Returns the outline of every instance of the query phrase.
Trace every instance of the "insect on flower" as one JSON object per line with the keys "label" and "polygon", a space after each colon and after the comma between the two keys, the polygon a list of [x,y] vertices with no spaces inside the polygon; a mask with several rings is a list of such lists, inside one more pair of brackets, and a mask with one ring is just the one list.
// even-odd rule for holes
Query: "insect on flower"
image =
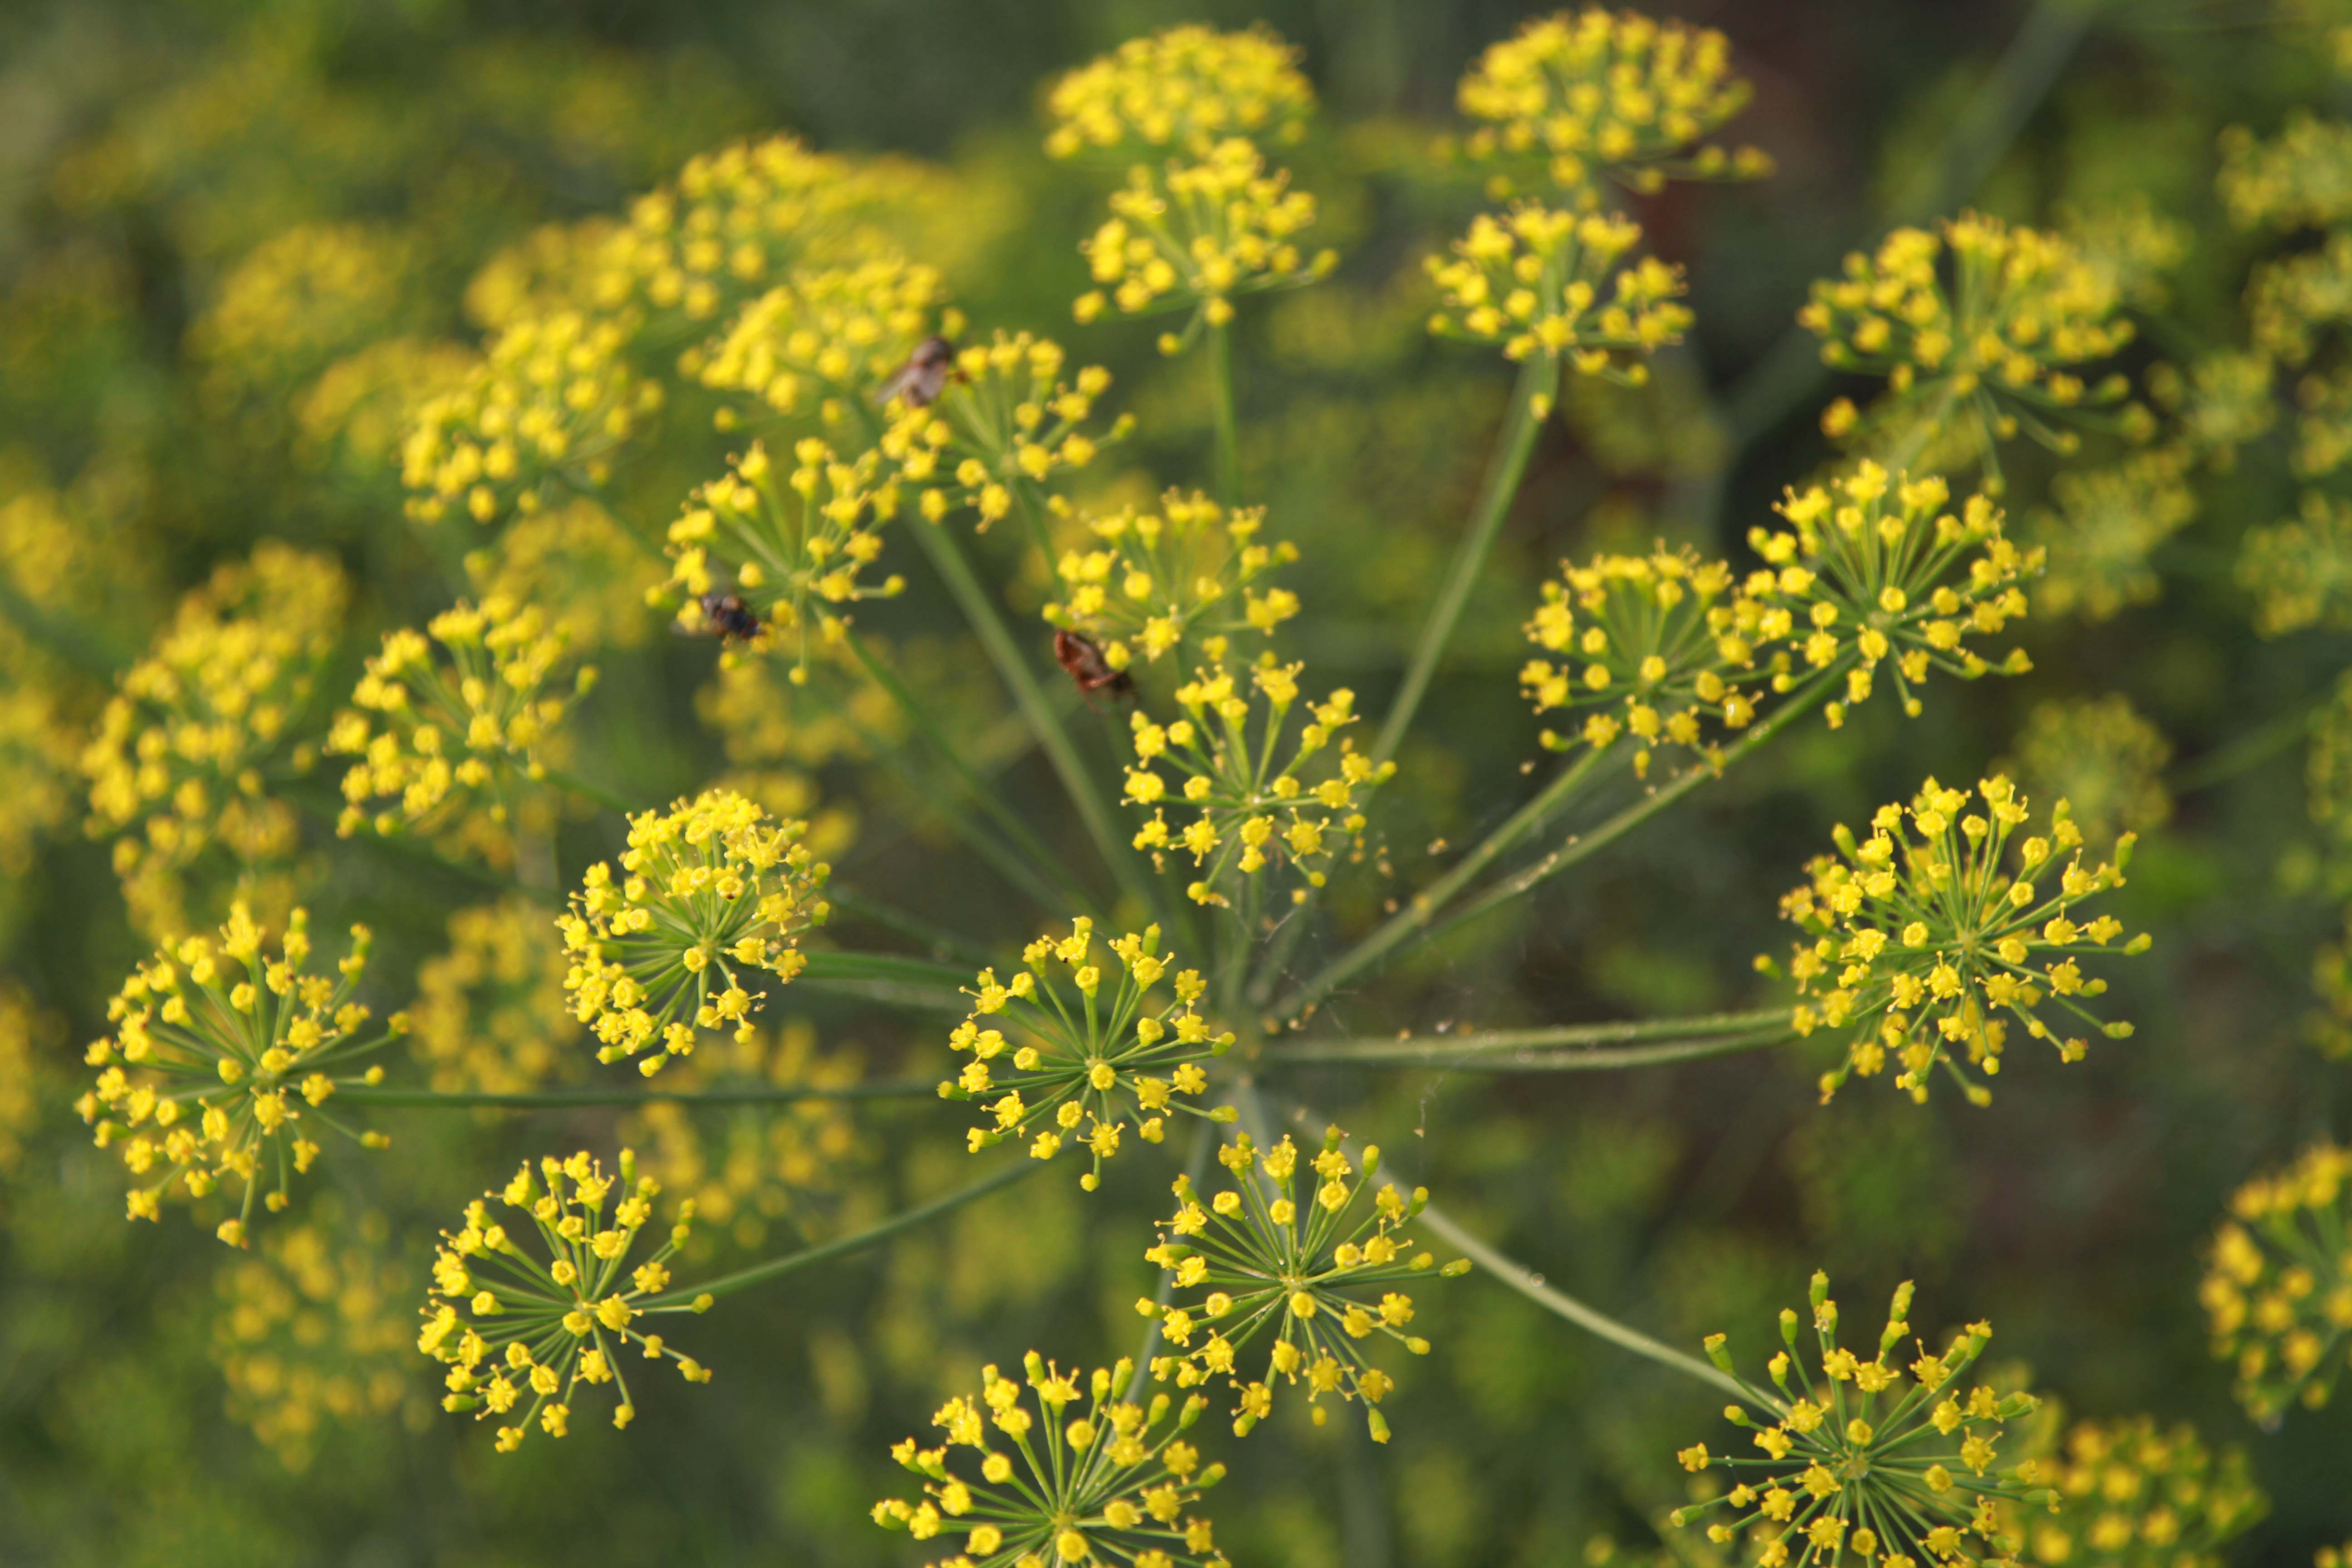
{"label": "insect on flower", "polygon": [[699,620],[697,624],[673,623],[673,630],[678,636],[717,638],[723,643],[734,641],[755,643],[767,628],[764,621],[738,592],[713,587],[698,597]]}
{"label": "insect on flower", "polygon": [[910,408],[925,408],[936,401],[950,380],[964,381],[969,379],[956,365],[956,345],[945,336],[934,334],[919,342],[905,365],[876,393],[876,403],[886,405],[897,399]]}
{"label": "insect on flower", "polygon": [[1100,647],[1085,635],[1065,629],[1056,629],[1054,644],[1055,657],[1081,691],[1090,697],[1097,691],[1107,691],[1115,700],[1133,700],[1136,695],[1134,681],[1126,670],[1112,668]]}

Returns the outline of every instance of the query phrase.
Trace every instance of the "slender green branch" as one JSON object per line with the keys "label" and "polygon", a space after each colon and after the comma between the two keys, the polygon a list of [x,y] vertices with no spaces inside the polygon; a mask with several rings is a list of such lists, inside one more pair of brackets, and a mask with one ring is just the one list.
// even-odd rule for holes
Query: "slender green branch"
{"label": "slender green branch", "polygon": [[1370,752],[1375,763],[1391,758],[1404,737],[1471,595],[1516,498],[1543,423],[1535,415],[1535,398],[1552,390],[1560,371],[1557,360],[1532,353],[1524,363],[1482,488],[1447,575],[1411,657],[1404,678]]}
{"label": "slender green branch", "polygon": [[1066,869],[1062,859],[1038,841],[1026,824],[1003,803],[973,769],[936,721],[887,665],[876,657],[864,639],[850,631],[846,643],[871,678],[888,695],[915,727],[946,760],[964,791],[992,822],[1002,828],[1035,867],[1047,868],[1045,879],[1055,881],[1067,896],[1091,902],[1066,880]]}
{"label": "slender green branch", "polygon": [[1219,500],[1229,509],[1240,503],[1239,441],[1229,324],[1209,326],[1207,359],[1214,433],[1213,470]]}
{"label": "slender green branch", "polygon": [[814,1265],[862,1251],[900,1233],[966,1205],[1047,1168],[1050,1162],[1024,1158],[992,1175],[906,1211],[864,1231],[762,1263],[690,1288],[670,1291],[637,1304],[646,1309],[690,1303],[700,1296],[719,1297],[798,1271]]}
{"label": "slender green branch", "polygon": [[1591,1047],[1655,1039],[1685,1039],[1747,1033],[1786,1019],[1787,1008],[1772,1008],[1662,1019],[1628,1020],[1526,1029],[1406,1037],[1311,1039],[1268,1047],[1259,1058],[1267,1062],[1407,1060],[1424,1054],[1464,1056],[1544,1047]]}
{"label": "slender green branch", "polygon": [[1500,1037],[1466,1037],[1452,1050],[1442,1045],[1398,1047],[1397,1042],[1339,1043],[1327,1047],[1309,1046],[1269,1058],[1269,1065],[1340,1064],[1392,1068],[1506,1074],[1625,1069],[1705,1058],[1780,1045],[1797,1037],[1786,1022],[1786,1010],[1779,1010],[1782,1021],[1775,1026],[1743,1034],[1685,1038],[1641,1046],[1572,1049],[1497,1048],[1488,1043]]}
{"label": "slender green branch", "polygon": [[980,942],[915,914],[835,882],[827,886],[826,898],[843,912],[925,945],[936,960],[951,956],[976,965],[992,962],[992,953]]}
{"label": "slender green branch", "polygon": [[1101,857],[1125,892],[1155,908],[1159,891],[1143,875],[1135,856],[1119,837],[1109,808],[1020,649],[950,531],[940,525],[917,523],[909,527],[950,591],[1032,727]]}
{"label": "slender green branch", "polygon": [[1571,837],[1566,843],[1493,887],[1431,929],[1432,937],[1453,929],[1528,892],[1607,847],[1704,784],[1721,776],[1734,763],[1759,749],[1793,721],[1821,704],[1843,681],[1851,656],[1832,665],[1781,705],[1769,719],[1749,728],[1737,743],[1726,750],[1718,763],[1693,766],[1587,834]]}
{"label": "slender green branch", "polygon": [[1754,1396],[1738,1380],[1706,1363],[1678,1351],[1550,1287],[1538,1276],[1465,1229],[1433,1205],[1423,1209],[1421,1223],[1498,1280],[1553,1313],[1616,1345],[1727,1393],[1748,1404]]}
{"label": "slender green branch", "polygon": [[853,996],[881,1005],[921,1011],[961,1014],[970,1011],[971,1002],[960,988],[971,981],[971,973],[960,967],[897,956],[818,950],[808,952],[808,965],[793,984],[819,993]]}
{"label": "slender green branch", "polygon": [[1501,854],[1529,833],[1595,775],[1609,753],[1588,750],[1427,889],[1414,895],[1403,909],[1359,943],[1307,980],[1282,1004],[1273,1016],[1278,1022],[1296,1016],[1349,978],[1427,927],[1438,912]]}
{"label": "slender green branch", "polygon": [[356,1086],[338,1089],[333,1098],[336,1104],[406,1109],[485,1108],[553,1110],[657,1102],[692,1106],[783,1104],[807,1101],[937,1097],[937,1083],[930,1080],[885,1080],[835,1086],[804,1085],[667,1091],[651,1086],[514,1092],[498,1092]]}

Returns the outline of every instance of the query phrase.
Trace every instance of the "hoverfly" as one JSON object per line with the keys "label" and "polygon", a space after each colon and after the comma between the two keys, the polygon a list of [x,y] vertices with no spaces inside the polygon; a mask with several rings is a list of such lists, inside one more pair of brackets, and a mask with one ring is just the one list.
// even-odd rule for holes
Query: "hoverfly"
{"label": "hoverfly", "polygon": [[1133,699],[1136,694],[1134,683],[1129,672],[1112,668],[1099,646],[1082,634],[1067,630],[1056,630],[1054,644],[1055,658],[1082,692],[1089,697],[1098,691],[1108,692],[1114,700]]}
{"label": "hoverfly", "polygon": [[944,336],[931,335],[917,345],[907,362],[876,394],[876,403],[887,404],[894,398],[901,399],[909,408],[926,408],[939,397],[950,380],[964,380],[962,373],[955,367],[956,345]]}
{"label": "hoverfly", "polygon": [[700,595],[701,626],[694,627],[675,626],[678,635],[716,637],[723,643],[733,641],[750,643],[758,639],[767,626],[759,615],[736,591],[714,588]]}

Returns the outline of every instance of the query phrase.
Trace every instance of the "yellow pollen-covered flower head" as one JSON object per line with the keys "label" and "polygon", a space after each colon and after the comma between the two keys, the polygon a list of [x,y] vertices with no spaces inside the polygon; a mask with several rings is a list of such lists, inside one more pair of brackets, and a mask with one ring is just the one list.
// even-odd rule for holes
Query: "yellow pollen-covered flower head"
{"label": "yellow pollen-covered flower head", "polygon": [[1172,1305],[1139,1300],[1138,1310],[1158,1319],[1168,1351],[1150,1363],[1153,1377],[1186,1390],[1221,1377],[1234,1392],[1234,1431],[1244,1436],[1270,1411],[1276,1388],[1305,1382],[1318,1425],[1326,1418],[1317,1402],[1327,1393],[1363,1404],[1371,1437],[1385,1443],[1390,1426],[1378,1407],[1396,1379],[1373,1362],[1373,1350],[1427,1353],[1429,1341],[1407,1330],[1416,1313],[1412,1297],[1398,1288],[1419,1279],[1459,1277],[1471,1267],[1465,1259],[1439,1268],[1433,1254],[1417,1249],[1403,1229],[1427,1205],[1427,1191],[1376,1182],[1381,1156],[1376,1147],[1365,1146],[1360,1162],[1349,1157],[1339,1128],[1331,1127],[1318,1152],[1304,1156],[1288,1137],[1261,1154],[1246,1133],[1236,1136],[1217,1153],[1233,1184],[1203,1198],[1187,1176],[1174,1183],[1179,1206],[1145,1258],[1172,1276]]}
{"label": "yellow pollen-covered flower head", "polygon": [[622,1150],[616,1181],[587,1152],[523,1163],[512,1181],[467,1205],[459,1231],[443,1231],[415,1347],[447,1367],[444,1410],[499,1420],[496,1446],[502,1454],[518,1448],[535,1425],[553,1437],[565,1436],[581,1386],[613,1385],[614,1426],[625,1428],[635,1413],[626,1379],[628,1360],[671,1361],[688,1382],[708,1383],[711,1373],[650,1329],[653,1319],[707,1310],[712,1298],[670,1288],[669,1261],[689,1236],[694,1205],[683,1203],[662,1244],[646,1255],[635,1252],[639,1235],[653,1220],[659,1183],[638,1173],[633,1151]]}
{"label": "yellow pollen-covered flower head", "polygon": [[[966,1058],[957,1079],[940,1084],[941,1098],[977,1103],[991,1119],[971,1131],[968,1142],[972,1152],[1013,1138],[1026,1140],[1032,1158],[1050,1159],[1068,1145],[1090,1153],[1093,1161],[1080,1185],[1094,1191],[1105,1160],[1118,1152],[1128,1131],[1155,1145],[1164,1140],[1168,1117],[1178,1112],[1230,1122],[1231,1109],[1204,1111],[1192,1101],[1208,1088],[1202,1063],[1224,1055],[1236,1043],[1234,1032],[1215,1030],[1196,1009],[1207,985],[1197,970],[1171,971],[1174,954],[1161,952],[1159,926],[1111,938],[1107,944],[1119,969],[1113,983],[1098,955],[1090,919],[1080,917],[1066,938],[1042,936],[1024,949],[1022,967],[1003,982],[992,968],[982,972],[971,989],[975,1010],[950,1037],[950,1047]],[[1164,977],[1174,994],[1157,989]]]}
{"label": "yellow pollen-covered flower head", "polygon": [[1171,489],[1153,511],[1128,506],[1114,513],[1081,515],[1090,546],[1064,550],[1055,566],[1062,599],[1045,605],[1043,617],[1055,626],[1083,633],[1099,645],[1114,670],[1139,660],[1149,664],[1198,647],[1202,638],[1252,632],[1268,636],[1300,611],[1298,596],[1288,589],[1256,586],[1276,568],[1297,559],[1297,550],[1286,541],[1263,542],[1265,508],[1226,509],[1204,494]]}
{"label": "yellow pollen-covered flower head", "polygon": [[2063,1447],[2042,1463],[2042,1479],[2056,1495],[2056,1507],[2015,1509],[2008,1526],[2026,1542],[2028,1561],[2052,1568],[2221,1568],[2222,1546],[2261,1520],[2268,1510],[2268,1500],[2252,1478],[2244,1451],[2233,1447],[2215,1455],[2187,1423],[2162,1429],[2151,1415],[2128,1420],[2079,1422],[2067,1432]]}
{"label": "yellow pollen-covered flower head", "polygon": [[425,635],[407,628],[388,634],[329,733],[327,752],[353,758],[343,780],[340,834],[418,832],[482,854],[495,865],[512,864],[514,818],[546,773],[543,755],[574,698],[593,686],[595,670],[586,667],[555,693],[546,690],[567,662],[568,639],[537,606],[493,597],[478,605],[464,602],[431,620]]}
{"label": "yellow pollen-covered flower head", "polygon": [[2238,1399],[2259,1423],[2274,1426],[2295,1403],[2314,1409],[2326,1405],[2352,1356],[2352,1148],[2320,1142],[2284,1169],[2249,1181],[2233,1195],[2229,1217],[2215,1233],[2200,1292],[2215,1355],[2234,1366]]}
{"label": "yellow pollen-covered flower head", "polygon": [[[1479,214],[1447,258],[1430,257],[1426,264],[1442,302],[1429,324],[1433,334],[1501,344],[1506,357],[1517,363],[1536,355],[1619,384],[1639,385],[1648,379],[1647,358],[1660,347],[1678,342],[1696,319],[1679,299],[1686,291],[1681,269],[1648,256],[1621,266],[1641,238],[1640,226],[1622,216],[1521,203],[1504,215]],[[1549,415],[1552,394],[1538,394],[1537,416]]]}
{"label": "yellow pollen-covered flower head", "polygon": [[1824,1028],[1848,1036],[1843,1062],[1821,1079],[1824,1102],[1853,1074],[1871,1078],[1893,1062],[1895,1086],[1922,1104],[1939,1068],[1977,1104],[1987,1103],[2012,1026],[2053,1046],[2063,1062],[2082,1059],[2091,1035],[2127,1038],[2129,1023],[2099,1021],[2083,1004],[2105,993],[2106,982],[2083,973],[2079,960],[2108,952],[2137,955],[2150,945],[2146,933],[2119,942],[2125,929],[2111,914],[2083,922],[2075,918],[2081,900],[2122,885],[2134,835],[2116,840],[2114,861],[2084,865],[2082,836],[2062,799],[2043,832],[2032,831],[2026,799],[2004,775],[1968,791],[1927,781],[1908,807],[1889,804],[1873,816],[1866,839],[1841,825],[1834,831],[1839,855],[1816,858],[1808,882],[1782,899],[1782,914],[1808,934],[1793,950],[1790,969],[1799,996],[1791,1024],[1803,1036]]}
{"label": "yellow pollen-covered flower head", "polygon": [[1770,173],[1771,160],[1752,146],[1728,150],[1706,140],[1747,105],[1752,89],[1730,67],[1728,42],[1721,32],[1593,7],[1532,20],[1512,37],[1489,46],[1458,84],[1458,108],[1479,124],[1461,148],[1471,162],[1491,168],[1490,192],[1499,197],[1545,182],[1587,203],[1603,174],[1644,194],[1660,190],[1668,178],[1754,178]]}
{"label": "yellow pollen-covered flower head", "polygon": [[1674,551],[1661,546],[1647,555],[1600,554],[1584,565],[1563,562],[1561,577],[1541,584],[1541,602],[1522,631],[1547,657],[1531,658],[1519,671],[1519,684],[1538,714],[1562,710],[1587,715],[1575,730],[1541,735],[1547,748],[1564,751],[1580,742],[1597,751],[1628,739],[1637,776],[1646,776],[1654,749],[1671,743],[1719,763],[1721,733],[1742,730],[1756,717],[1757,687],[1788,667],[1787,653],[1759,658],[1766,605],[1742,589],[1727,563],[1705,561],[1688,545]]}
{"label": "yellow pollen-covered flower head", "polygon": [[[1338,688],[1322,702],[1305,703],[1308,719],[1286,761],[1277,755],[1291,710],[1300,704],[1299,664],[1279,665],[1269,651],[1240,679],[1223,665],[1224,638],[1203,639],[1204,663],[1173,694],[1185,716],[1161,724],[1139,710],[1131,715],[1131,740],[1139,763],[1127,771],[1126,801],[1154,814],[1132,841],[1162,866],[1172,852],[1189,853],[1199,874],[1187,891],[1200,904],[1227,905],[1238,889],[1250,901],[1262,896],[1256,879],[1272,865],[1286,864],[1305,885],[1293,889],[1292,901],[1301,903],[1324,884],[1343,847],[1360,857],[1368,821],[1362,806],[1370,792],[1394,775],[1394,762],[1376,763],[1342,736],[1333,751],[1332,739],[1355,719],[1352,690]],[[1188,820],[1171,828],[1169,809],[1183,812]]]}
{"label": "yellow pollen-covered flower head", "polygon": [[937,523],[959,506],[973,509],[982,530],[1011,511],[1019,494],[1044,488],[1052,478],[1089,467],[1104,446],[1124,438],[1133,424],[1123,415],[1106,430],[1091,426],[1095,404],[1111,383],[1108,371],[1091,365],[1065,380],[1066,351],[1049,340],[999,331],[989,343],[959,348],[938,397],[918,407],[898,398],[878,447],[891,479],[916,492],[920,514]]}
{"label": "yellow pollen-covered flower head", "polygon": [[1297,142],[1314,108],[1313,89],[1296,64],[1297,50],[1263,26],[1231,33],[1189,24],[1135,39],[1062,77],[1048,92],[1045,105],[1053,125],[1045,146],[1057,160],[1082,153],[1135,156],[1160,151],[1200,156],[1228,138],[1246,137],[1278,144]]}
{"label": "yellow pollen-covered flower head", "polygon": [[1178,1402],[1163,1392],[1139,1405],[1132,1362],[1068,1373],[1032,1351],[1015,1379],[985,1365],[980,1394],[951,1396],[932,1418],[943,1440],[928,1449],[908,1437],[891,1448],[892,1458],[922,1482],[921,1501],[886,1498],[870,1510],[877,1525],[961,1552],[936,1561],[933,1567],[1126,1563],[1137,1568],[1225,1568],[1228,1559],[1215,1547],[1212,1522],[1191,1510],[1226,1474],[1223,1464],[1203,1465],[1197,1446],[1184,1438],[1207,1405],[1198,1394]]}
{"label": "yellow pollen-covered flower head", "polygon": [[290,1176],[307,1173],[321,1150],[311,1134],[323,1126],[369,1147],[384,1146],[382,1133],[357,1134],[324,1107],[340,1089],[380,1080],[381,1068],[352,1073],[356,1059],[376,1050],[407,1027],[400,1016],[371,1032],[369,1009],[352,999],[366,966],[370,932],[355,925],[351,950],[331,975],[307,973],[311,948],[306,912],[297,909],[272,954],[262,931],[240,902],[215,938],[197,935],[166,945],[126,981],[107,1009],[112,1030],[84,1053],[97,1079],[75,1106],[101,1148],[116,1148],[132,1181],[128,1202],[130,1218],[158,1219],[163,1198],[205,1199],[226,1184],[241,1188],[241,1206],[216,1232],[228,1244],[243,1247],[257,1203],[276,1213],[289,1205]]}
{"label": "yellow pollen-covered flower head", "polygon": [[1873,1357],[1865,1361],[1839,1344],[1838,1315],[1825,1272],[1813,1275],[1808,1313],[1785,1309],[1779,1316],[1782,1348],[1768,1363],[1770,1388],[1739,1376],[1725,1334],[1708,1335],[1703,1345],[1716,1367],[1740,1384],[1742,1403],[1726,1406],[1725,1418],[1750,1435],[1732,1454],[1713,1454],[1701,1443],[1675,1455],[1685,1470],[1728,1469],[1736,1484],[1719,1497],[1674,1511],[1676,1528],[1710,1516],[1709,1539],[1726,1546],[1743,1536],[1757,1568],[1823,1568],[1853,1557],[1882,1568],[1948,1568],[2013,1558],[2021,1547],[2011,1522],[2021,1510],[2046,1510],[2055,1499],[2043,1462],[2029,1458],[2004,1462],[1998,1447],[2010,1426],[2041,1407],[2036,1395],[1959,1382],[1990,1341],[1990,1324],[1979,1321],[1957,1333],[1940,1354],[1912,1336],[1908,1317],[1914,1287],[1900,1285]]}
{"label": "yellow pollen-covered flower head", "polygon": [[633,816],[617,879],[608,862],[593,865],[559,925],[570,961],[564,982],[574,1016],[594,1032],[603,1062],[635,1057],[648,1078],[671,1058],[691,1054],[700,1029],[746,1035],[763,999],[762,973],[789,982],[807,965],[797,941],[831,914],[822,892],[831,869],[804,845],[808,824],[798,819],[772,820],[760,806],[730,790],[712,790],[668,809]]}

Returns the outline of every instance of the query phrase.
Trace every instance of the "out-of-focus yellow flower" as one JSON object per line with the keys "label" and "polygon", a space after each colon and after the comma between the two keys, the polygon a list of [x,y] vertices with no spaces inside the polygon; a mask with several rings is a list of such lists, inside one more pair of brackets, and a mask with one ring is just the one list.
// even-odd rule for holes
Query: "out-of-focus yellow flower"
{"label": "out-of-focus yellow flower", "polygon": [[2206,1310],[2214,1354],[2234,1367],[2238,1399],[2257,1421],[2273,1426],[2294,1403],[2314,1409],[2326,1405],[2352,1352],[2352,1150],[2323,1142],[2284,1169],[2247,1182],[2231,1198],[2231,1215],[2216,1231],[2200,1298]]}
{"label": "out-of-focus yellow flower", "polygon": [[2128,1420],[2079,1423],[2068,1431],[2063,1448],[2042,1465],[2043,1479],[2057,1493],[2056,1509],[2018,1510],[2009,1526],[2027,1542],[2031,1558],[2046,1568],[2221,1568],[2221,1548],[2267,1513],[2268,1500],[2251,1477],[2244,1451],[2231,1447],[2216,1456],[2186,1422],[2163,1430],[2150,1415]]}
{"label": "out-of-focus yellow flower", "polygon": [[2238,583],[2255,599],[2253,625],[2259,635],[2273,638],[2319,626],[2335,629],[2352,625],[2352,504],[2315,489],[2302,493],[2298,519],[2248,530],[2242,540],[2235,573]]}
{"label": "out-of-focus yellow flower", "polygon": [[414,1051],[425,1068],[431,1088],[439,1091],[527,1092],[580,1077],[574,1045],[582,1030],[568,1008],[563,983],[568,965],[557,931],[541,906],[516,895],[490,904],[458,910],[448,919],[448,950],[425,960],[417,970],[417,1000],[408,1008]]}
{"label": "out-of-focus yellow flower", "polygon": [[1066,352],[1051,340],[999,332],[990,344],[963,347],[938,399],[919,407],[896,399],[893,416],[878,447],[897,479],[918,491],[920,515],[936,523],[959,505],[973,508],[982,529],[1013,510],[1015,486],[1045,484],[1053,476],[1088,467],[1105,445],[1123,438],[1132,426],[1132,416],[1122,416],[1100,435],[1084,428],[1111,379],[1100,366],[1084,366],[1071,382],[1062,380]]}
{"label": "out-of-focus yellow flower", "polygon": [[1085,528],[1102,547],[1065,550],[1055,565],[1064,598],[1044,606],[1048,624],[1083,633],[1100,645],[1112,668],[1124,670],[1138,658],[1153,663],[1203,637],[1254,631],[1268,636],[1299,612],[1298,597],[1287,589],[1253,586],[1276,567],[1296,560],[1298,552],[1288,542],[1260,542],[1264,508],[1227,510],[1202,493],[1170,489],[1156,510],[1141,511],[1130,504],[1111,514],[1084,516]]}
{"label": "out-of-focus yellow flower", "polygon": [[1066,158],[1082,153],[1135,154],[1165,149],[1198,157],[1226,139],[1239,136],[1282,143],[1298,141],[1315,104],[1312,89],[1296,64],[1297,50],[1263,26],[1224,34],[1199,25],[1184,25],[1132,40],[1060,79],[1047,94],[1046,108],[1054,124],[1045,145],[1051,157]]}
{"label": "out-of-focus yellow flower", "polygon": [[681,358],[681,371],[709,387],[746,394],[767,410],[788,416],[816,405],[838,422],[848,404],[869,395],[907,363],[919,342],[934,332],[951,339],[963,330],[961,313],[945,307],[945,289],[935,268],[891,255],[844,267],[803,269],[751,302],[708,347],[693,349]]}
{"label": "out-of-focus yellow flower", "polygon": [[2077,613],[2092,623],[2107,620],[2127,606],[2152,603],[2161,586],[2149,557],[2195,516],[2196,498],[2188,482],[2190,452],[2176,445],[2135,454],[2112,466],[2088,471],[2069,469],[2053,476],[2050,489],[2056,508],[2033,514],[2029,536],[2044,553],[2045,573],[2033,595],[2042,609],[2053,616]]}

